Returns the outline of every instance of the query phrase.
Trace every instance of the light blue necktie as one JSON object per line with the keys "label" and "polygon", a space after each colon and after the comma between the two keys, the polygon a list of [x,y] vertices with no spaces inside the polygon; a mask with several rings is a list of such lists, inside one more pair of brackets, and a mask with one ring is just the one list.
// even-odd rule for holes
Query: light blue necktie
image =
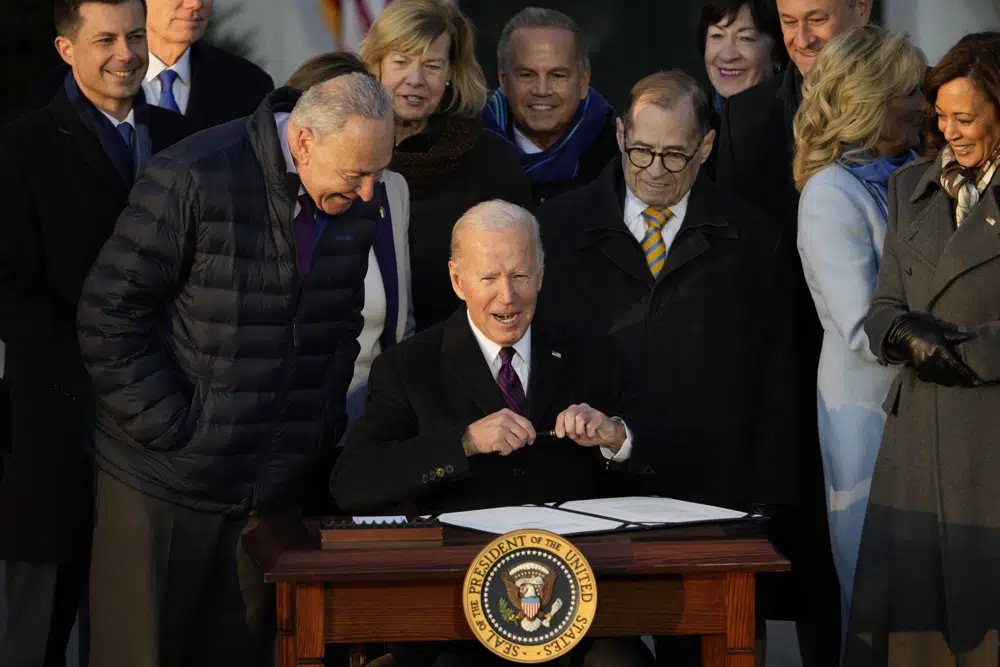
{"label": "light blue necktie", "polygon": [[158,106],[176,113],[181,113],[179,106],[174,96],[173,87],[174,82],[178,77],[178,73],[170,69],[165,69],[157,77],[160,83],[160,96]]}

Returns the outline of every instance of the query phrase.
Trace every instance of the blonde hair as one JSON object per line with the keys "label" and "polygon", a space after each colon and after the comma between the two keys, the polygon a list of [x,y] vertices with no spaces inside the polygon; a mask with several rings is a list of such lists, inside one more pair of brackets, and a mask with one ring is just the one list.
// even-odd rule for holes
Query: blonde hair
{"label": "blonde hair", "polygon": [[442,0],[393,0],[377,18],[359,47],[359,55],[376,78],[381,78],[380,65],[385,56],[393,52],[409,55],[422,54],[440,36],[447,33],[452,39],[449,54],[452,78],[438,111],[471,118],[479,117],[486,102],[487,88],[484,75],[475,55],[474,25],[457,7]]}
{"label": "blonde hair", "polygon": [[910,95],[924,81],[927,65],[924,53],[913,44],[905,33],[888,33],[877,26],[869,25],[850,29],[826,45],[805,77],[802,102],[795,116],[793,128],[795,143],[793,173],[797,189],[801,191],[812,176],[843,157],[856,159],[876,146],[886,121],[888,105],[892,100]]}

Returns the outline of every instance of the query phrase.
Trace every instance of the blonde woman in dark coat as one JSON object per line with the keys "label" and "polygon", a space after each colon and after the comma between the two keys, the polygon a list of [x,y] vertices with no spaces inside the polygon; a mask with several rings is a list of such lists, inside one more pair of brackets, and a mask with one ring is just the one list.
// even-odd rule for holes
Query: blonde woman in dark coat
{"label": "blonde woman in dark coat", "polygon": [[844,665],[851,667],[997,667],[1000,626],[1000,388],[1000,176],[1000,35],[983,33],[962,39],[928,75],[924,87],[932,117],[930,139],[938,154],[900,169],[891,182],[888,232],[879,279],[865,327],[873,352],[881,363],[902,366],[884,404],[888,419],[875,471],[859,557]]}

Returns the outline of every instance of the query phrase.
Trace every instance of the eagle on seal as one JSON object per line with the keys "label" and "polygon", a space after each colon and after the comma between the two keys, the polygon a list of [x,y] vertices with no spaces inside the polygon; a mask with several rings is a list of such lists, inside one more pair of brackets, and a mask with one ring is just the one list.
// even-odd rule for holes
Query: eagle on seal
{"label": "eagle on seal", "polygon": [[503,576],[508,599],[519,612],[510,619],[518,623],[525,631],[534,632],[541,626],[549,627],[553,616],[562,606],[562,599],[555,599],[547,613],[541,610],[548,606],[553,594],[557,574],[541,563],[527,562],[516,566]]}

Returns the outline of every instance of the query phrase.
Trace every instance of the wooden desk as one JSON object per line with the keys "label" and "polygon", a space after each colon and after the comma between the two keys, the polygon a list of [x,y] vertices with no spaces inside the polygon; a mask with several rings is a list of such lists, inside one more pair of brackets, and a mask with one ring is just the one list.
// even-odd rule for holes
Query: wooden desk
{"label": "wooden desk", "polygon": [[[402,547],[388,543],[330,550],[319,550],[316,532],[307,542],[273,532],[249,548],[265,569],[267,581],[276,583],[280,667],[322,666],[326,643],[362,644],[375,642],[473,640],[460,603],[460,591],[467,568],[490,536],[446,529],[443,544]],[[755,573],[787,571],[790,563],[773,548],[756,524],[743,523],[571,538],[593,567],[598,579],[598,610],[588,637],[650,635],[701,635],[704,667],[754,667]],[[365,665],[362,651],[354,651],[351,665]]]}

